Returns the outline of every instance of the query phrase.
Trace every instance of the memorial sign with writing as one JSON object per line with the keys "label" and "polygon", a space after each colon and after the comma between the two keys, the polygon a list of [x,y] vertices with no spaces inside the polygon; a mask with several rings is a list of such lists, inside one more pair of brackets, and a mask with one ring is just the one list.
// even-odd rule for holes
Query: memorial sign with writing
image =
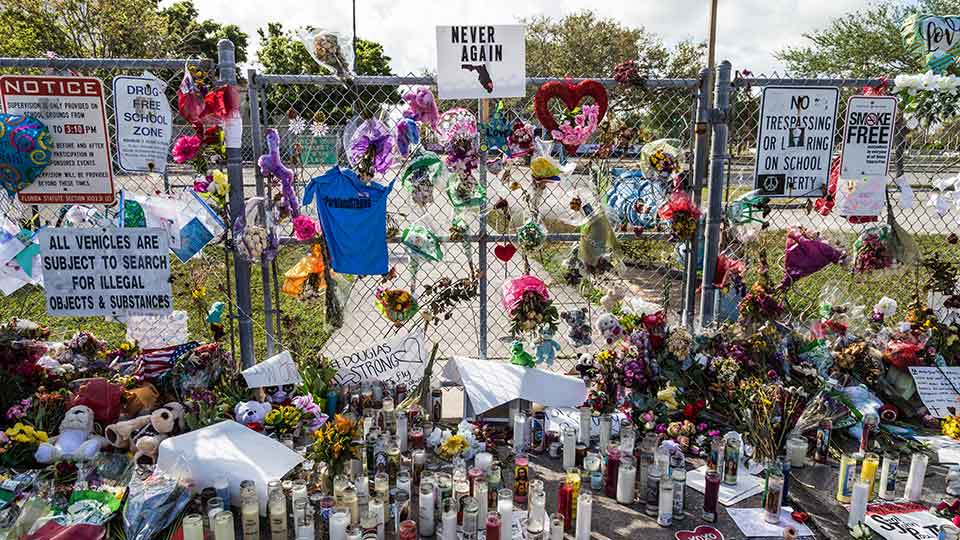
{"label": "memorial sign with writing", "polygon": [[403,383],[409,386],[417,384],[423,376],[432,346],[421,330],[408,335],[394,337],[387,341],[333,359],[333,367],[338,371],[333,380],[334,385],[354,384],[369,380],[390,380],[396,383]]}
{"label": "memorial sign with writing", "polygon": [[913,379],[920,399],[934,417],[941,418],[951,415],[947,407],[954,407],[960,410],[960,395],[957,390],[960,386],[960,367],[915,366],[908,368]]}
{"label": "memorial sign with writing", "polygon": [[244,370],[243,375],[248,387],[253,388],[259,388],[272,386],[297,385],[302,382],[298,369],[289,351],[284,351],[278,354]]}
{"label": "memorial sign with writing", "polygon": [[163,229],[155,228],[112,229],[99,227],[86,229],[64,228],[44,228],[38,234],[46,300],[47,314],[54,316],[86,316],[163,315],[170,314],[173,306],[170,273],[168,235]]}
{"label": "memorial sign with writing", "polygon": [[437,85],[440,99],[462,99],[524,97],[526,92],[525,25],[464,25],[436,27],[437,47]]}

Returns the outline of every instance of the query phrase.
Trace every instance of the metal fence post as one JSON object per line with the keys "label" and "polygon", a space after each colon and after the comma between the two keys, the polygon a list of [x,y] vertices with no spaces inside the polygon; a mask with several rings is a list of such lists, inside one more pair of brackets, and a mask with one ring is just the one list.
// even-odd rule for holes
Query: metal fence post
{"label": "metal fence post", "polygon": [[[238,113],[237,117],[226,120],[225,131],[227,174],[230,187],[229,201],[230,221],[227,225],[228,230],[232,230],[232,226],[238,217],[244,214],[245,208],[241,149],[242,131],[242,120]],[[250,275],[250,265],[241,257],[233,256],[234,265],[237,311],[237,324],[239,333],[241,362],[243,367],[249,367],[255,363],[251,314]],[[218,64],[220,80],[234,87],[237,83],[237,75],[235,61],[235,46],[230,40],[223,39],[218,42]]]}
{"label": "metal fence post", "polygon": [[[708,86],[711,80],[709,70],[705,68],[700,71],[695,125],[693,187],[693,200],[698,207],[701,202],[702,187],[706,184],[706,179],[709,148],[709,118],[710,108]],[[682,316],[682,325],[691,330],[694,325],[698,267],[697,263],[700,240],[704,232],[704,227],[698,223],[697,231],[689,245],[686,262],[684,285],[684,310]]]}
{"label": "metal fence post", "polygon": [[719,250],[720,232],[722,217],[722,197],[727,158],[728,122],[727,114],[729,108],[731,85],[731,65],[729,61],[724,61],[719,65],[716,80],[715,106],[711,113],[713,126],[712,149],[712,156],[710,164],[709,204],[707,209],[700,314],[699,320],[701,329],[714,321],[716,289],[714,282]]}
{"label": "metal fence post", "polygon": [[[479,216],[478,247],[478,271],[480,272],[478,288],[479,304],[479,327],[478,331],[479,347],[479,358],[485,360],[487,356],[488,324],[488,281],[487,274],[488,270],[487,251],[487,204],[485,200],[481,204]],[[478,177],[480,184],[486,188],[487,184],[486,155],[484,151],[480,160]],[[481,121],[486,123],[489,119],[489,100],[480,99],[479,106]]]}
{"label": "metal fence post", "polygon": [[[253,159],[257,160],[262,153],[261,126],[259,95],[259,84],[257,80],[257,70],[249,68],[247,72],[248,90],[248,101],[250,113],[251,144],[253,153]],[[268,357],[273,355],[275,351],[275,339],[273,325],[274,312],[271,293],[271,263],[261,258],[261,271],[264,317],[264,325],[266,337],[266,353]],[[254,163],[254,170],[256,185],[256,193],[258,197],[265,197],[264,181],[259,166]],[[264,213],[270,212],[271,201],[267,200],[262,208]]]}

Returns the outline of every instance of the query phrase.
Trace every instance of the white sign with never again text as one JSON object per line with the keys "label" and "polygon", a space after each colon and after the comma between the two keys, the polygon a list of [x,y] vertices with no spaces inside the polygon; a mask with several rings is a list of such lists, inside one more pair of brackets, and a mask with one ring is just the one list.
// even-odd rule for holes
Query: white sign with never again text
{"label": "white sign with never again text", "polygon": [[173,309],[167,234],[163,229],[152,228],[109,229],[97,227],[84,229],[68,228],[45,228],[39,232],[40,255],[43,272],[47,312],[51,316],[82,316],[167,315]]}
{"label": "white sign with never again text", "polygon": [[17,194],[19,202],[33,204],[111,204],[114,200],[113,173],[103,87],[101,80],[93,77],[74,77],[6,75],[0,77],[0,98],[4,112],[34,116],[48,127],[54,147],[51,163],[35,181]]}
{"label": "white sign with never again text", "polygon": [[755,189],[760,191],[760,195],[770,197],[818,197],[823,195],[827,184],[831,162],[839,91],[836,87],[772,87],[764,87],[757,131],[757,154],[755,166]]}
{"label": "white sign with never again text", "polygon": [[296,385],[302,382],[298,369],[289,351],[284,351],[242,371],[243,376],[249,388],[259,388],[273,386]]}
{"label": "white sign with never again text", "polygon": [[418,383],[423,376],[430,356],[432,345],[421,330],[407,335],[397,336],[386,341],[333,359],[332,365],[338,371],[333,380],[334,385],[356,384],[369,380],[389,380],[399,384],[405,384],[410,388]]}
{"label": "white sign with never again text", "polygon": [[171,109],[165,93],[166,84],[150,74],[146,73],[141,77],[118,76],[113,79],[113,95],[117,134],[117,143],[118,163],[123,170],[130,172],[154,172],[160,174],[165,172],[172,133],[172,118]]}
{"label": "white sign with never again text", "polygon": [[437,45],[437,84],[440,99],[463,99],[525,97],[526,92],[525,25],[464,25],[436,27]]}
{"label": "white sign with never again text", "polygon": [[944,418],[951,414],[947,407],[954,407],[960,410],[960,395],[957,391],[960,386],[960,367],[914,366],[908,368],[913,379],[919,396],[924,405],[935,418]]}

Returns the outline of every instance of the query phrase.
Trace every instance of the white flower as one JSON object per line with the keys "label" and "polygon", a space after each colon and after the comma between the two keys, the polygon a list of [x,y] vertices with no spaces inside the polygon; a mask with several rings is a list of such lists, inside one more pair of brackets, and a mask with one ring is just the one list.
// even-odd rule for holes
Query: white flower
{"label": "white flower", "polygon": [[291,134],[296,135],[300,135],[306,130],[307,124],[305,119],[299,116],[291,120],[288,126],[288,130]]}
{"label": "white flower", "polygon": [[329,132],[329,127],[324,124],[316,121],[311,124],[311,132],[312,136],[317,137],[321,137],[326,136]]}
{"label": "white flower", "polygon": [[876,304],[873,309],[873,312],[881,314],[886,318],[892,317],[895,313],[898,307],[898,303],[894,299],[884,296]]}
{"label": "white flower", "polygon": [[45,355],[36,361],[36,364],[45,369],[53,371],[60,367],[61,363],[57,360],[46,355]]}
{"label": "white flower", "polygon": [[919,86],[924,89],[931,90],[936,89],[937,83],[937,77],[932,71],[928,71],[920,77],[919,82]]}
{"label": "white flower", "polygon": [[442,442],[443,438],[443,433],[438,427],[434,427],[433,431],[429,434],[426,440],[426,444],[431,447],[436,447]]}

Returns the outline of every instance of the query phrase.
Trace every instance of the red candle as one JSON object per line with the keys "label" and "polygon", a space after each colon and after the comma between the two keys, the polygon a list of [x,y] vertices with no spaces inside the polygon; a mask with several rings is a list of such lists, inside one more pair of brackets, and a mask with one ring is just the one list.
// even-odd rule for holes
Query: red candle
{"label": "red candle", "polygon": [[564,526],[565,530],[572,530],[573,500],[573,486],[565,483],[559,487],[558,504],[558,512],[564,516]]}
{"label": "red candle", "polygon": [[497,512],[489,512],[486,518],[486,540],[500,540],[501,522],[501,515]]}
{"label": "red candle", "polygon": [[470,486],[470,495],[474,497],[474,484],[478,478],[484,477],[484,471],[478,467],[473,467],[468,470],[468,479]]}
{"label": "red candle", "polygon": [[408,520],[400,523],[399,528],[399,540],[417,540],[418,535],[416,523],[412,520]]}
{"label": "red candle", "polygon": [[424,432],[422,428],[411,428],[408,433],[408,442],[411,449],[425,449],[425,439]]}
{"label": "red candle", "polygon": [[606,468],[604,492],[607,497],[615,498],[617,494],[616,492],[619,474],[619,468],[621,453],[618,448],[610,447],[608,452]]}

